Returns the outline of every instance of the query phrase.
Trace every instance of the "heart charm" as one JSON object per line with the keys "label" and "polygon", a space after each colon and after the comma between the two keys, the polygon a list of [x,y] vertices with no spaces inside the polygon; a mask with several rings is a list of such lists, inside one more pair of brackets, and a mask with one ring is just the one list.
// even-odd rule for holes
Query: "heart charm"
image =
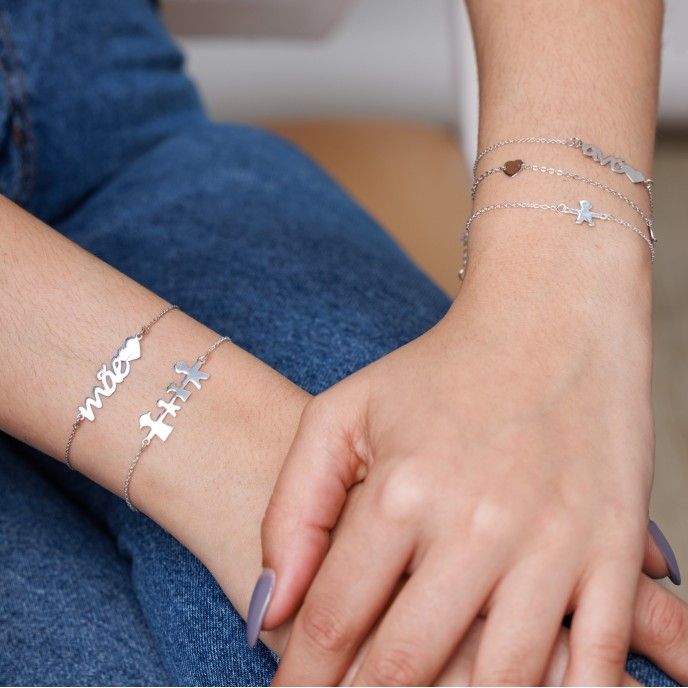
{"label": "heart charm", "polygon": [[130,337],[125,340],[123,347],[118,351],[118,358],[123,362],[137,360],[141,356],[140,341],[135,337]]}
{"label": "heart charm", "polygon": [[519,159],[515,160],[511,160],[506,162],[503,167],[503,171],[507,176],[511,177],[518,173],[522,169],[523,161]]}

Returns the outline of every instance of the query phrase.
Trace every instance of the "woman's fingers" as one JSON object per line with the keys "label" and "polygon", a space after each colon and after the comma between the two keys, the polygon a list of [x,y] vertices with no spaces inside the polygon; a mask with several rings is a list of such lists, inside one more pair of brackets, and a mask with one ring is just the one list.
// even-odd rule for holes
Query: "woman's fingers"
{"label": "woman's fingers", "polygon": [[338,529],[334,542],[307,594],[304,603],[295,620],[287,647],[272,685],[335,685],[339,683],[353,660],[360,645],[386,606],[406,568],[411,557],[416,532],[410,528],[402,536],[386,522],[375,518],[374,513],[366,504],[366,493],[359,495],[355,509],[347,513]]}
{"label": "woman's fingers", "polygon": [[438,547],[421,561],[417,570],[409,579],[385,615],[353,680],[352,685],[430,685],[438,675],[475,619],[494,585],[499,573],[498,557],[481,551],[481,546],[467,546],[465,542],[462,548]]}
{"label": "woman's fingers", "polygon": [[486,623],[475,664],[471,685],[538,685],[542,679],[556,638],[562,627],[562,622],[575,583],[573,569],[560,565],[564,557],[558,557],[553,551],[544,556],[525,560],[510,571],[500,582],[491,599]]}
{"label": "woman's fingers", "polygon": [[[563,685],[564,678],[570,657],[570,635],[568,629],[561,627],[557,638],[541,685],[550,686],[559,686]],[[642,685],[626,672],[624,671],[620,685],[625,686],[637,686]]]}
{"label": "woman's fingers", "polygon": [[[471,686],[471,678],[485,627],[485,620],[480,617],[475,620],[451,658],[435,681],[434,686]],[[542,679],[537,685],[554,686],[562,686],[569,659],[569,633],[567,628],[560,627]],[[627,686],[635,686],[642,685],[625,671],[620,685]],[[507,682],[514,684],[518,681],[517,677],[512,681]]]}
{"label": "woman's fingers", "polygon": [[263,566],[275,573],[270,574],[275,586],[262,590],[260,579],[250,606],[248,622],[250,644],[254,643],[260,628],[272,629],[284,622],[300,604],[329,547],[331,529],[335,525],[346,500],[349,488],[364,477],[364,467],[352,448],[351,437],[356,421],[355,408],[344,403],[323,405],[317,397],[306,406],[296,435],[274,489],[262,526]]}
{"label": "woman's fingers", "polygon": [[566,685],[616,685],[620,682],[629,648],[635,596],[638,583],[638,562],[629,556],[615,559],[610,558],[586,578],[577,600],[571,629],[570,660],[564,681]]}
{"label": "woman's fingers", "polygon": [[643,575],[639,581],[631,641],[631,646],[633,650],[645,656],[682,685],[688,684],[688,605],[662,586]]}

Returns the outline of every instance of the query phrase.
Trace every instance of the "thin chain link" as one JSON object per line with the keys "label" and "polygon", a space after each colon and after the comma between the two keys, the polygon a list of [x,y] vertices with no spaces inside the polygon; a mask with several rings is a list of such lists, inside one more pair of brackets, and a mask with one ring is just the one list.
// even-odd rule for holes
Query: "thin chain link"
{"label": "thin chain link", "polygon": [[508,145],[517,144],[544,144],[563,145],[574,148],[580,147],[582,143],[581,139],[576,137],[562,138],[551,138],[534,136],[532,137],[519,137],[502,140],[495,143],[485,148],[478,153],[473,167],[473,176],[476,177],[477,168],[481,160],[487,155],[495,150]]}
{"label": "thin chain link", "polygon": [[[546,174],[564,177],[583,182],[597,188],[601,189],[614,196],[620,199],[636,211],[650,230],[653,226],[653,218],[647,216],[635,201],[617,190],[601,182],[584,176],[575,172],[551,167],[523,162],[519,170],[529,170]],[[488,169],[476,178],[471,188],[471,198],[475,199],[476,192],[481,182],[488,177],[499,172],[505,172],[505,164]]]}
{"label": "thin chain link", "polygon": [[141,442],[141,446],[137,453],[131,462],[128,471],[125,481],[123,490],[125,502],[131,511],[137,512],[138,510],[133,505],[130,500],[129,493],[129,489],[132,477],[142,455],[150,443],[146,438]]}
{"label": "thin chain link", "polygon": [[206,352],[199,357],[199,360],[204,363],[207,359],[222,343],[227,342],[231,342],[231,338],[227,336],[224,336],[219,338],[216,342],[212,344]]}
{"label": "thin chain link", "polygon": [[[77,432],[84,419],[80,412],[77,412],[76,418],[71,427],[66,443],[64,455],[64,463],[72,470],[74,470],[71,460],[71,449]],[[138,330],[135,336],[137,340],[141,341],[154,325],[164,316],[171,311],[179,309],[178,305],[168,305],[162,310],[151,320]]]}
{"label": "thin chain link", "polygon": [[179,306],[175,305],[169,305],[161,311],[151,320],[146,324],[138,331],[136,335],[140,341],[156,323],[164,316],[168,313],[173,310],[179,309]]}
{"label": "thin chain link", "polygon": [[[508,145],[517,144],[540,144],[563,145],[572,148],[583,150],[585,145],[582,139],[578,137],[561,138],[553,137],[549,138],[545,137],[532,136],[530,137],[518,137],[501,140],[483,149],[477,155],[473,167],[473,176],[476,180],[478,166],[481,160],[487,155],[493,151]],[[648,194],[650,209],[650,218],[654,218],[654,203],[653,190],[654,180],[646,177],[642,183]],[[653,230],[652,224],[648,224],[652,242],[656,241]]]}
{"label": "thin chain link", "polygon": [[[138,511],[131,501],[130,496],[130,486],[133,475],[137,466],[140,461],[143,454],[150,444],[149,438],[144,438],[137,453],[131,461],[126,476],[123,487],[123,495],[126,505],[134,512]],[[222,336],[213,343],[198,359],[201,363],[205,363],[210,355],[221,345],[226,342],[231,342],[231,338],[227,336]]]}
{"label": "thin chain link", "polygon": [[[463,252],[462,266],[458,273],[459,279],[464,280],[468,264],[468,239],[471,226],[476,219],[489,212],[500,209],[532,209],[545,210],[560,214],[566,213],[567,206],[562,203],[557,205],[533,202],[504,202],[481,207],[472,214],[466,222],[462,238]],[[655,258],[655,248],[653,243],[644,232],[631,223],[619,217],[605,213],[597,219],[612,221],[632,231],[642,238],[649,247],[652,263]]]}
{"label": "thin chain link", "polygon": [[71,463],[71,448],[77,431],[83,420],[80,412],[78,412],[75,420],[72,425],[66,444],[64,455],[64,462],[72,471],[74,469]]}

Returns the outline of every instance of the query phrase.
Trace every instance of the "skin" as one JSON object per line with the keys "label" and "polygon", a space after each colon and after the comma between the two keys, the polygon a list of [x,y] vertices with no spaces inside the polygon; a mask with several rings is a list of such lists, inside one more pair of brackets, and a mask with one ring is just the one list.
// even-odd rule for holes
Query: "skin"
{"label": "skin", "polygon": [[[468,275],[450,313],[429,332],[309,401],[267,511],[263,528],[264,565],[276,571],[276,585],[263,627],[274,629],[299,610],[275,684],[332,684],[342,679],[370,629],[379,629],[351,681],[354,685],[425,684],[433,682],[477,617],[487,616],[469,679],[472,684],[537,683],[542,677],[565,612],[573,611],[565,684],[618,684],[629,643],[645,535],[653,467],[654,438],[651,399],[651,267],[646,244],[629,231],[600,222],[593,231],[575,224],[572,218],[535,210],[489,212],[473,225]],[[480,148],[502,139],[523,135],[579,136],[649,172],[652,164],[662,11],[661,2],[478,0],[468,3],[476,42],[481,93]],[[548,175],[522,174],[512,178],[492,175],[479,188],[476,207],[504,201],[526,200],[574,205],[583,197],[597,208],[628,218],[628,206],[603,191]],[[513,145],[487,155],[481,170],[515,158],[582,172],[622,190],[649,212],[646,190],[592,162],[570,147],[543,145]],[[353,484],[362,486],[355,511],[330,548],[329,534]]]}
{"label": "skin", "polygon": [[[212,378],[182,411],[169,442],[152,444],[137,470],[130,495],[137,507],[174,535],[206,564],[242,615],[261,561],[260,521],[286,454],[290,455],[265,521],[266,558],[278,571],[276,596],[267,618],[271,627],[298,613],[278,682],[289,683],[305,646],[309,682],[351,670],[359,644],[370,638],[351,681],[446,676],[443,667],[460,652],[462,632],[484,623],[469,670],[472,683],[521,680],[546,669],[547,649],[554,647],[564,609],[573,607],[575,615],[564,679],[584,683],[621,681],[621,659],[630,639],[677,678],[686,677],[683,626],[669,642],[658,629],[658,617],[678,629],[686,609],[674,598],[644,597],[636,586],[643,554],[653,446],[649,405],[650,312],[649,267],[643,244],[619,231],[587,236],[552,218],[507,214],[485,218],[472,239],[470,272],[452,312],[432,331],[314,400],[236,345],[223,345],[207,363]],[[162,300],[1,198],[0,345],[0,428],[59,460],[76,407],[93,385],[95,372],[121,342],[163,307]],[[558,17],[553,4],[545,17],[531,16],[523,2],[471,4],[480,60],[483,144],[518,131],[576,132],[627,155],[640,169],[650,169],[660,7],[651,1],[623,13],[619,3],[587,4],[575,22],[611,22],[617,31],[596,46],[595,61],[570,41],[571,16]],[[218,336],[184,313],[167,315],[142,342],[144,354],[92,423],[82,425],[73,447],[74,467],[117,494],[140,439],[136,418],[153,405],[167,385],[174,360],[192,360]],[[365,573],[365,559],[387,565],[372,572],[366,607],[340,649],[309,648],[304,622],[324,598],[333,610],[351,592],[350,581],[335,581],[333,562],[347,551],[346,567]],[[538,53],[513,40],[506,60],[504,43],[528,16],[528,30],[575,70],[566,74],[567,90]],[[553,194],[556,186],[524,177],[485,183],[478,200]],[[395,630],[407,635],[414,650],[409,674],[373,674],[395,642]],[[328,444],[315,468],[332,467],[337,480],[314,472],[310,498],[288,499],[308,463],[302,458]],[[379,585],[395,575],[387,600],[400,580],[407,581],[388,612],[370,620],[370,609],[380,606]],[[337,522],[341,528],[300,613],[298,607],[329,545],[328,531]],[[293,628],[285,622],[263,640],[281,653]],[[304,514],[315,517],[302,540],[276,522],[278,513],[286,525],[301,525]],[[361,494],[343,520],[340,509],[355,482],[361,482]],[[544,148],[525,151],[545,163],[556,152]],[[519,590],[538,608],[519,609]],[[649,545],[646,566],[662,568]],[[406,609],[409,619],[395,624],[394,609]],[[435,587],[430,599],[422,600],[425,580]],[[592,70],[600,75],[592,91],[587,79]],[[614,87],[623,71],[624,89]],[[278,547],[277,534],[291,547]]]}
{"label": "skin", "polygon": [[[170,439],[163,446],[153,443],[137,470],[130,494],[135,504],[198,556],[210,570],[237,609],[245,616],[255,571],[260,561],[260,525],[273,485],[310,396],[237,347],[223,345],[206,365],[211,376],[194,402],[185,407]],[[5,316],[0,331],[0,409],[0,428],[60,461],[75,407],[89,389],[101,360],[108,360],[121,341],[161,309],[162,300],[96,258],[0,196],[0,254],[4,268],[0,273],[0,308]],[[98,412],[95,424],[83,424],[72,447],[73,466],[120,496],[123,478],[140,439],[135,419],[152,404],[169,381],[170,364],[182,357],[193,358],[218,336],[183,313],[173,312],[160,321],[142,343],[143,357],[134,363],[129,377]],[[681,681],[688,677],[688,607],[653,581],[650,594],[638,593],[633,645]],[[438,679],[452,684],[465,679],[469,645],[455,650],[455,664],[449,664]],[[644,566],[652,576],[666,576],[666,566],[657,546],[648,538]],[[283,653],[292,627],[288,622],[279,629],[261,637],[275,652]],[[90,299],[73,299],[75,283]],[[57,381],[61,384],[61,394],[45,394]],[[110,308],[117,302],[129,303],[127,311]],[[130,423],[131,432],[121,432],[126,423]],[[350,513],[356,502],[349,500]]]}

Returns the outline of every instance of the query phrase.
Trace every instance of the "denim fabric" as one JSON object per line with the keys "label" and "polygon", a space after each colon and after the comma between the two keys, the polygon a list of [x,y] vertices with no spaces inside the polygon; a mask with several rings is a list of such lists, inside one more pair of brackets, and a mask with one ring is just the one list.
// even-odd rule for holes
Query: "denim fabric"
{"label": "denim fabric", "polygon": [[[312,162],[280,139],[251,127],[220,125],[207,121],[191,84],[180,71],[181,59],[146,0],[0,0],[0,190],[74,240],[221,333],[222,332],[313,394],[427,330],[446,312],[449,302],[366,213]],[[244,624],[200,561],[148,519],[128,511],[120,500],[12,439],[0,437],[0,682],[7,684],[117,684],[258,685],[267,683],[276,665],[273,656],[262,646],[251,652],[244,643]],[[662,674],[643,659],[630,664],[645,683],[671,685]]]}

